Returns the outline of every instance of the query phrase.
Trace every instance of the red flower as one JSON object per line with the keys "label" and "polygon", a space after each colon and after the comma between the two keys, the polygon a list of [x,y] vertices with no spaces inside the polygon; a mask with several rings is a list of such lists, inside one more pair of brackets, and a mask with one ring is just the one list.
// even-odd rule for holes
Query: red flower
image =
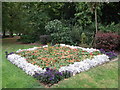
{"label": "red flower", "polygon": [[81,51],[84,52],[86,51]]}
{"label": "red flower", "polygon": [[93,55],[91,51],[90,55]]}

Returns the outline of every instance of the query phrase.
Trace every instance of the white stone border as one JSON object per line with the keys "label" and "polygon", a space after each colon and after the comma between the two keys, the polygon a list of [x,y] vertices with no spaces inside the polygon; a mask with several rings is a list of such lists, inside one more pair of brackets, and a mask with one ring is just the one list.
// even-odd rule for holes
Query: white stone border
{"label": "white stone border", "polygon": [[[60,72],[64,71],[68,70],[66,71],[71,71],[73,74],[74,75],[81,72],[88,70],[93,67],[98,66],[96,65],[100,65],[106,62],[110,61],[108,56],[104,54],[100,55],[98,55],[93,57],[93,59],[86,59],[79,62],[74,62],[74,64],[69,64],[71,65],[61,67],[59,70]],[[12,55],[8,55],[7,59],[13,64],[14,64],[18,67],[22,69],[24,71],[29,75],[33,76],[35,73],[35,72],[39,73],[43,73],[47,70],[44,69],[44,70],[36,65],[34,65],[30,63],[27,62],[25,58],[20,56],[21,55],[14,54],[10,54]],[[84,48],[76,46],[72,46],[63,44],[60,44],[60,46],[65,46],[69,47],[73,49],[75,48],[79,48],[84,50],[90,53],[91,52],[95,51],[99,51],[99,50],[91,48],[92,49],[88,48]],[[17,53],[23,51],[30,51],[38,49],[40,47],[33,47],[35,48],[24,49],[20,49],[16,51]],[[48,47],[48,45],[44,45],[46,46],[42,46],[44,47]]]}

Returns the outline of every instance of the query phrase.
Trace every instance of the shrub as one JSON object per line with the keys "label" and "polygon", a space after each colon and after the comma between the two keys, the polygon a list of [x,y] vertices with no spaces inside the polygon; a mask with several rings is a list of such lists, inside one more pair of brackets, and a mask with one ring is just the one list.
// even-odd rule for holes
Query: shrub
{"label": "shrub", "polygon": [[62,25],[64,24],[60,21],[56,19],[57,20],[55,20],[48,22],[46,26],[45,25],[46,33],[50,34],[52,38],[52,42],[53,44],[60,43],[71,44],[72,42],[72,40],[70,34],[70,28],[65,25]]}
{"label": "shrub", "polygon": [[21,41],[23,43],[34,43],[36,41],[36,37],[32,35],[22,35],[18,41]]}
{"label": "shrub", "polygon": [[81,44],[85,44],[87,40],[86,34],[84,33],[82,33],[81,36]]}
{"label": "shrub", "polygon": [[65,78],[71,77],[72,75],[73,74],[69,71],[60,72],[55,69],[46,68],[46,72],[42,73],[38,74],[40,73],[35,73],[33,76],[39,80],[41,82],[45,84],[51,84],[52,85],[59,82],[61,80]]}
{"label": "shrub", "polygon": [[63,28],[62,22],[56,19],[55,20],[48,22],[46,26],[45,25],[46,33],[50,34],[53,33],[61,32]]}
{"label": "shrub", "polygon": [[88,39],[86,40],[86,44],[92,46],[92,44],[94,37],[93,38],[95,29],[95,23],[93,22],[92,24],[88,25],[85,27],[84,28],[84,32],[85,34]]}
{"label": "shrub", "polygon": [[114,50],[119,47],[120,36],[115,33],[106,33],[98,32],[95,37],[96,47],[99,48],[107,49]]}
{"label": "shrub", "polygon": [[63,43],[68,44],[69,42],[69,45],[72,41],[71,42],[70,32],[68,27],[64,27],[60,33],[60,31],[56,33],[52,33],[51,35],[52,39],[52,43]]}
{"label": "shrub", "polygon": [[42,44],[46,44],[51,42],[51,36],[49,35],[41,35],[40,37],[40,41]]}
{"label": "shrub", "polygon": [[107,25],[99,24],[99,27],[100,31],[107,32],[118,32],[120,36],[120,23],[116,24],[113,22],[112,23]]}
{"label": "shrub", "polygon": [[78,45],[80,42],[81,34],[83,30],[81,29],[83,28],[77,25],[76,25],[72,27],[72,31],[71,31],[70,35],[72,39],[72,41]]}

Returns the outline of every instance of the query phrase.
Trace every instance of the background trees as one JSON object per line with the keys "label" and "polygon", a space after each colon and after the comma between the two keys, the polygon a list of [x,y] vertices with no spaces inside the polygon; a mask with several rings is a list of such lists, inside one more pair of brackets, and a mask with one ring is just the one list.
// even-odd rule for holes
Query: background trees
{"label": "background trees", "polygon": [[[47,34],[53,36],[53,38],[54,36],[53,42],[57,41],[59,43],[78,44],[77,45],[81,43],[82,33],[84,33],[88,39],[86,39],[86,44],[91,44],[92,39],[93,41],[94,32],[100,31],[109,32],[120,32],[118,28],[119,26],[120,18],[119,20],[120,10],[120,4],[118,3],[111,3],[113,2],[107,3],[95,3],[75,2],[77,3],[71,2],[65,2],[67,3],[59,2],[48,2],[50,3],[44,2],[26,2],[28,3],[22,2],[16,2],[18,3],[10,2],[3,2],[3,21],[3,27],[2,32],[3,30],[3,36],[5,36],[5,32],[8,31],[10,32],[10,36],[13,36],[13,33],[21,34],[21,41],[28,43],[34,42],[39,40],[39,38],[41,35],[45,35]],[[58,27],[61,26],[62,24],[62,28],[55,33],[51,32],[48,33],[48,30],[53,29],[53,28],[57,30]],[[60,25],[56,25],[55,23],[57,23],[54,21],[58,21],[61,22]],[[49,25],[49,29],[44,27],[48,27]],[[51,25],[54,24],[53,26]],[[56,37],[56,40],[54,40],[55,39]]]}

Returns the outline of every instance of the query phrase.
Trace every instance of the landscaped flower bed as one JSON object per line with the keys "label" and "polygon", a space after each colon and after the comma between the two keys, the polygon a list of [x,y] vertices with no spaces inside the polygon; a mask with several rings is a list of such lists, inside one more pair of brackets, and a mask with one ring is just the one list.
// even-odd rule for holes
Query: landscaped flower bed
{"label": "landscaped flower bed", "polygon": [[57,69],[57,71],[60,67],[70,65],[68,64],[73,64],[75,62],[79,62],[83,60],[88,58],[92,59],[93,57],[93,56],[102,54],[99,52],[101,51],[94,51],[90,53],[84,50],[80,49],[73,49],[69,47],[56,45],[56,46],[40,47],[38,49],[31,51],[22,51],[18,53],[17,54],[21,56],[26,58],[27,62],[31,63],[32,64],[36,65],[44,69],[44,68],[48,67]]}
{"label": "landscaped flower bed", "polygon": [[[58,45],[51,46],[47,45],[42,47],[36,47],[27,49],[19,50],[14,53],[8,54],[7,59],[14,64],[20,68],[28,74],[35,77],[42,82],[46,83],[46,84],[50,83],[52,84],[56,83],[62,79],[69,77],[76,74],[90,69],[91,68],[96,67],[94,66],[100,65],[104,63],[109,61],[109,57],[106,55],[101,53],[99,50],[91,48],[92,49],[86,48],[84,48],[76,46],[71,46],[63,44],[56,44]],[[50,81],[53,80],[52,82]],[[65,78],[62,78],[63,77]]]}

